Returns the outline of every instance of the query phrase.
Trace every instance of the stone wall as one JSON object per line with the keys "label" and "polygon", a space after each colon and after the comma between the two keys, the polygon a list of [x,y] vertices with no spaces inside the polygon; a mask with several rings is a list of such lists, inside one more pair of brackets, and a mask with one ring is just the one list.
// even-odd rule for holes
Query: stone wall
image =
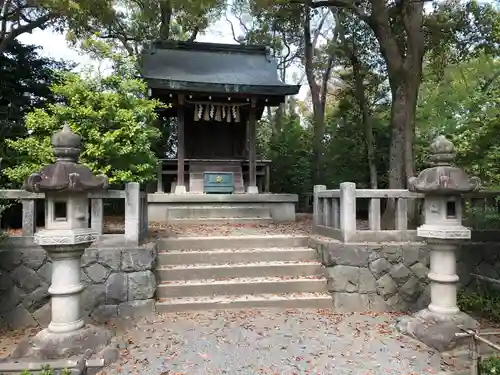
{"label": "stone wall", "polygon": [[[382,311],[414,311],[426,307],[430,301],[427,273],[429,272],[429,253],[425,243],[384,243],[380,244],[364,243],[356,243],[346,244],[322,238],[312,240],[319,258],[326,267],[329,291],[332,295],[335,309],[347,311],[361,311],[365,310]],[[467,242],[460,245],[457,254],[457,273],[460,278],[459,284],[460,288],[475,289],[479,284],[486,285],[493,285],[484,281],[479,281],[471,276],[472,273],[500,280],[500,242]]]}
{"label": "stone wall", "polygon": [[427,279],[429,260],[428,252],[425,246],[419,243],[403,244],[390,243],[384,244],[345,244],[337,241],[319,240],[314,240],[313,243],[319,258],[326,267],[326,275],[328,279],[328,288],[333,297],[334,307],[340,311],[396,311],[417,310],[426,306],[429,302],[429,291]]}
{"label": "stone wall", "polygon": [[457,273],[460,279],[459,282],[460,287],[471,290],[476,288],[478,285],[491,286],[495,285],[488,282],[478,280],[472,277],[471,273],[496,279],[500,279],[500,242],[474,242],[462,245],[457,255]]}
{"label": "stone wall", "polygon": [[[82,306],[86,317],[100,323],[115,317],[130,317],[146,314],[154,310],[154,295],[156,288],[155,270],[157,250],[156,245],[152,243],[138,247],[132,247],[116,245],[109,247],[94,247],[87,249],[82,259],[81,278],[86,287],[83,293]],[[50,297],[48,292],[51,272],[51,262],[42,248],[33,246],[21,247],[10,247],[7,243],[0,252],[0,325],[6,325],[12,328],[22,328],[39,324],[46,325],[50,322]]]}

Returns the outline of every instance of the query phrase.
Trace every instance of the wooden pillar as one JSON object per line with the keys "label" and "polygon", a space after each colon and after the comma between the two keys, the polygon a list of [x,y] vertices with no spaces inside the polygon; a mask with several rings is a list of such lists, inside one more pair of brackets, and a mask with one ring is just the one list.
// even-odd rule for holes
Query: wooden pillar
{"label": "wooden pillar", "polygon": [[270,192],[270,166],[271,165],[267,164],[265,166],[265,192],[268,193]]}
{"label": "wooden pillar", "polygon": [[177,181],[175,189],[175,194],[179,194],[186,193],[186,190],[184,178],[185,177],[184,172],[185,146],[185,135],[184,131],[185,121],[184,94],[179,94],[178,98],[177,117],[177,135],[178,139],[177,146]]}
{"label": "wooden pillar", "polygon": [[249,163],[249,180],[247,189],[247,193],[258,194],[258,189],[256,181],[256,99],[252,97],[251,104],[249,114],[248,123],[248,127]]}

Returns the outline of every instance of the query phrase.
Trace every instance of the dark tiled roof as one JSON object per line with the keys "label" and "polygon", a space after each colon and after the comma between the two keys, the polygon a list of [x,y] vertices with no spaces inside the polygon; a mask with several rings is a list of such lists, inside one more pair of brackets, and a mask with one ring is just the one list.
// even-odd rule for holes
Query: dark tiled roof
{"label": "dark tiled roof", "polygon": [[268,49],[264,46],[250,46],[192,42],[167,42],[165,43],[156,43],[148,51],[143,54],[141,66],[141,75],[147,80],[149,87],[185,91],[243,93],[262,95],[292,95],[298,92],[299,86],[285,84],[278,79],[277,65],[275,60],[269,56]]}

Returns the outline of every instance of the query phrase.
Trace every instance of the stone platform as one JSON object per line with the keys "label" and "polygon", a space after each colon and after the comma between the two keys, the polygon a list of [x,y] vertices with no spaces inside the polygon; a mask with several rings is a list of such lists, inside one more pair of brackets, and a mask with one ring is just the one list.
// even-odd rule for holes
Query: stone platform
{"label": "stone platform", "polygon": [[229,223],[262,223],[295,221],[295,207],[299,197],[295,194],[181,194],[154,193],[148,195],[148,219],[158,223],[181,224],[206,224]]}

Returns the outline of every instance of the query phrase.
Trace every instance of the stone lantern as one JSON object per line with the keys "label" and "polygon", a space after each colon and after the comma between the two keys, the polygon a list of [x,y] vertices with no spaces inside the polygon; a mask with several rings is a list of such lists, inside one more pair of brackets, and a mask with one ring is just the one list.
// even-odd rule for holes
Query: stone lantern
{"label": "stone lantern", "polygon": [[465,328],[475,328],[477,322],[457,308],[457,287],[459,278],[456,272],[456,251],[458,247],[458,240],[471,239],[471,231],[462,225],[462,207],[461,194],[469,192],[479,190],[481,181],[476,177],[470,177],[461,169],[452,165],[455,157],[454,145],[443,136],[438,136],[430,147],[430,160],[432,166],[424,170],[416,177],[411,177],[408,182],[409,191],[424,193],[424,224],[417,228],[417,235],[425,240],[430,253],[430,271],[428,275],[431,301],[427,308],[418,312],[415,317],[399,325],[402,330],[413,335],[430,346],[442,351],[452,348],[456,344],[455,333],[460,325]]}
{"label": "stone lantern", "polygon": [[108,188],[107,176],[94,176],[89,168],[79,163],[78,160],[81,149],[81,137],[71,131],[70,127],[66,124],[63,129],[52,136],[52,145],[56,159],[55,163],[44,167],[40,172],[33,174],[26,179],[24,187],[28,192],[45,193],[45,229],[38,231],[34,236],[34,242],[46,250],[52,261],[51,284],[49,290],[51,297],[51,321],[49,326],[32,339],[26,353],[21,356],[30,356],[46,359],[68,358],[70,356],[81,354],[90,349],[94,352],[104,348],[110,342],[110,332],[85,324],[82,315],[80,303],[83,286],[80,279],[80,264],[83,253],[99,236],[89,228],[89,192],[94,192]]}

